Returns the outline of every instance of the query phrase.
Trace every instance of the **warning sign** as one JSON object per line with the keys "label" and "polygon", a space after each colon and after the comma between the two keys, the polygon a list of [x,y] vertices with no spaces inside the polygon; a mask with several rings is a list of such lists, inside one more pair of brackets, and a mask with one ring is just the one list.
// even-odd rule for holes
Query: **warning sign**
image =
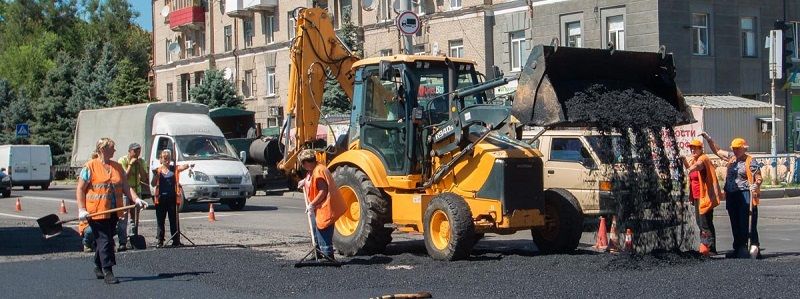
{"label": "warning sign", "polygon": [[404,11],[397,17],[396,24],[397,27],[400,32],[405,35],[414,35],[419,31],[420,27],[420,21],[417,15],[410,11]]}
{"label": "warning sign", "polygon": [[16,127],[16,134],[15,132],[16,137],[25,138],[29,137],[30,135],[29,127],[28,124],[17,124]]}

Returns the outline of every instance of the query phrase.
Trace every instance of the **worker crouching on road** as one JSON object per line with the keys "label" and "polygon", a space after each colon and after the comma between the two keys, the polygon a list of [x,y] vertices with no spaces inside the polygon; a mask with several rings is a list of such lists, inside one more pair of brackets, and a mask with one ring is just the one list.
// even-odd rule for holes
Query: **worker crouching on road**
{"label": "worker crouching on road", "polygon": [[716,254],[716,246],[715,242],[716,236],[713,221],[713,209],[720,204],[721,193],[716,174],[716,171],[708,156],[703,153],[703,145],[702,141],[698,139],[694,139],[690,143],[691,156],[683,160],[684,165],[689,173],[691,198],[695,207],[697,223],[700,230],[700,245],[699,252],[704,255]]}
{"label": "worker crouching on road", "polygon": [[79,176],[76,193],[79,215],[79,220],[87,220],[93,234],[96,246],[94,262],[95,266],[94,273],[98,279],[104,279],[107,284],[114,284],[119,282],[113,274],[112,267],[116,264],[113,237],[115,235],[117,222],[124,212],[108,213],[89,217],[90,214],[106,211],[123,206],[123,195],[128,196],[138,207],[146,207],[147,203],[141,200],[127,182],[127,178],[121,165],[112,159],[115,149],[115,143],[110,138],[101,138],[96,145],[96,151],[93,159],[86,163]]}
{"label": "worker crouching on road", "polygon": [[334,260],[334,251],[332,241],[334,230],[334,224],[339,217],[345,212],[346,208],[343,200],[329,170],[323,165],[317,163],[315,152],[312,150],[304,150],[299,155],[299,159],[302,163],[302,167],[308,172],[308,176],[300,182],[298,188],[305,188],[306,198],[306,210],[310,215],[316,238],[319,248],[330,260]]}
{"label": "worker crouching on road", "polygon": [[179,172],[194,166],[193,164],[187,164],[176,166],[172,163],[172,152],[169,150],[163,150],[160,154],[160,165],[153,169],[153,177],[151,183],[155,188],[154,197],[154,201],[156,209],[157,231],[157,243],[156,247],[160,248],[164,246],[165,232],[165,218],[168,217],[170,224],[170,233],[173,241],[172,245],[176,247],[181,246],[180,236],[177,234],[176,211],[177,206],[181,204],[180,200],[182,196],[178,179],[179,177]]}
{"label": "worker crouching on road", "polygon": [[[733,139],[730,146],[732,152],[720,149],[707,133],[701,135],[707,140],[712,150],[723,160],[727,162],[727,172],[724,190],[727,210],[730,218],[733,237],[733,251],[726,254],[726,258],[750,258],[750,251],[747,247],[749,234],[751,246],[755,248],[754,253],[758,254],[759,241],[757,229],[758,206],[760,193],[760,187],[763,181],[760,169],[762,165],[753,159],[747,152],[748,145],[744,139],[740,138]],[[752,214],[749,218],[751,203],[752,205]]]}

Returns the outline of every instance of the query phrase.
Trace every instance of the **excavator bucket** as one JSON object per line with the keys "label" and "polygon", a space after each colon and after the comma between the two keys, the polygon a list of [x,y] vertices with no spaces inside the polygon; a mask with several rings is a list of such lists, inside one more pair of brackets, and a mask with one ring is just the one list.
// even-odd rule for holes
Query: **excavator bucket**
{"label": "excavator bucket", "polygon": [[674,126],[694,122],[691,112],[675,83],[675,66],[671,54],[581,48],[559,47],[538,45],[534,47],[520,76],[515,98],[512,107],[512,114],[524,124],[534,126],[552,127],[563,126],[593,126],[585,120],[570,119],[569,106],[565,104],[578,93],[584,92],[592,86],[600,85],[611,90],[632,90],[636,93],[649,93],[666,102],[674,108],[680,116],[676,118]]}

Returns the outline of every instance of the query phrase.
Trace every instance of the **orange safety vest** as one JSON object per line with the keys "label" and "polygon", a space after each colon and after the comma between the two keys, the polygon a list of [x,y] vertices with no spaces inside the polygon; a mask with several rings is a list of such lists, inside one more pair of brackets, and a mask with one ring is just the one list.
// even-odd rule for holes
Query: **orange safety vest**
{"label": "orange safety vest", "polygon": [[[91,175],[88,183],[88,189],[86,195],[86,210],[91,214],[106,211],[112,208],[112,199],[114,200],[117,208],[124,206],[123,200],[122,179],[123,171],[121,165],[113,160],[109,162],[110,169],[106,169],[103,162],[99,157],[90,161],[85,165],[89,170]],[[104,214],[91,217],[92,220],[111,219],[111,214]],[[117,211],[118,217],[122,217],[125,211]]]}
{"label": "orange safety vest", "polygon": [[690,164],[693,164],[700,160],[703,163],[704,167],[702,171],[700,171],[700,190],[698,206],[700,214],[705,214],[720,204],[721,192],[718,182],[715,169],[715,168],[706,154],[701,154],[697,159],[693,159]]}
{"label": "orange safety vest", "polygon": [[316,208],[315,213],[316,225],[318,229],[324,229],[333,225],[336,221],[346,210],[345,203],[329,170],[321,164],[317,164],[311,174],[311,180],[305,185],[308,196],[306,199],[309,203],[315,198],[319,191],[316,185],[317,180],[321,179],[326,182],[328,189],[327,198],[320,204]]}
{"label": "orange safety vest", "polygon": [[[752,157],[753,156],[747,155],[746,156],[745,164],[747,179],[750,185],[755,184],[754,179],[754,175],[751,169]],[[760,201],[760,197],[758,195],[754,194],[751,193],[751,198],[754,206],[758,205]],[[758,192],[756,193],[760,193],[760,187],[759,185]]]}
{"label": "orange safety vest", "polygon": [[[182,189],[179,182],[180,180],[180,173],[177,166],[175,166],[175,171],[174,175],[176,183],[175,185],[176,191],[176,204],[179,205],[182,203]],[[154,202],[155,206],[159,204],[160,190],[159,192],[160,178],[162,173],[161,170],[165,166],[161,165],[156,173],[155,187]]]}

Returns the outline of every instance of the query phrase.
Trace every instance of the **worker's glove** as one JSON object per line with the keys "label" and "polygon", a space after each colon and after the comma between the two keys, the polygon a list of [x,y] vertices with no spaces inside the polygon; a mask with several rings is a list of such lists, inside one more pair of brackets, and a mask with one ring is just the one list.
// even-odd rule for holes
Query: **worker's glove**
{"label": "worker's glove", "polygon": [[149,205],[147,202],[139,198],[136,198],[134,202],[137,207],[141,209],[147,209]]}
{"label": "worker's glove", "polygon": [[305,211],[307,214],[313,212],[314,212],[315,208],[313,204],[309,203],[306,203],[306,207]]}
{"label": "worker's glove", "polygon": [[305,179],[303,179],[298,182],[297,189],[301,189],[304,188],[305,184]]}
{"label": "worker's glove", "polygon": [[80,210],[79,208],[78,216],[79,220],[84,221],[86,221],[89,215],[90,215],[86,209],[82,208]]}

